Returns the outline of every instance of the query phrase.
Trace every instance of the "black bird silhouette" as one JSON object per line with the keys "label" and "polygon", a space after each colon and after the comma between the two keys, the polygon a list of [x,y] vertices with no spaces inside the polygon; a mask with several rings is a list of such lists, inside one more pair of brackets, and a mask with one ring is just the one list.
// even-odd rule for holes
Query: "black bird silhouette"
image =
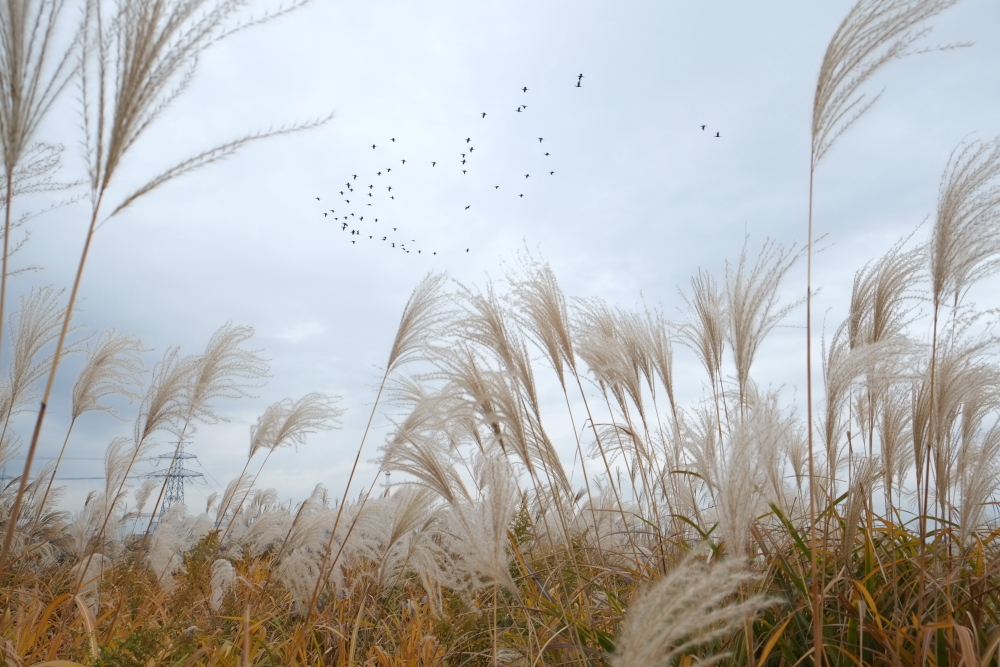
{"label": "black bird silhouette", "polygon": [[405,165],[406,160],[404,159],[400,161],[402,162],[401,163]]}
{"label": "black bird silhouette", "polygon": [[469,251],[468,247],[466,250],[467,254]]}
{"label": "black bird silhouette", "polygon": [[355,214],[353,212],[349,215],[351,215],[351,217],[355,217]]}
{"label": "black bird silhouette", "polygon": [[471,147],[470,145],[470,150],[469,148],[470,153],[474,151],[474,147]]}
{"label": "black bird silhouette", "polygon": [[372,146],[373,150],[377,147],[376,146],[373,142]]}
{"label": "black bird silhouette", "polygon": [[579,79],[575,87],[582,87],[581,85],[581,81],[580,83]]}
{"label": "black bird silhouette", "polygon": [[520,105],[516,110],[517,112],[521,112],[522,111],[522,107]]}
{"label": "black bird silhouette", "polygon": [[395,231],[398,229],[395,227],[393,227],[393,231]]}
{"label": "black bird silhouette", "polygon": [[320,197],[316,197],[316,200],[319,201],[320,201]]}
{"label": "black bird silhouette", "polygon": [[528,90],[528,88],[527,87],[523,87],[522,90],[522,92],[526,93]]}
{"label": "black bird silhouette", "polygon": [[435,167],[436,166],[436,162],[434,161],[432,161],[432,167]]}
{"label": "black bird silhouette", "polygon": [[354,240],[352,240],[351,243],[354,244],[357,242]]}
{"label": "black bird silhouette", "polygon": [[466,160],[464,158],[461,162],[462,165],[466,164]]}
{"label": "black bird silhouette", "polygon": [[348,226],[348,223],[344,222],[343,224],[342,222],[342,230],[346,230]]}
{"label": "black bird silhouette", "polygon": [[380,171],[376,173],[378,174],[376,175],[381,176],[381,171]]}
{"label": "black bird silhouette", "polygon": [[388,186],[387,189],[390,193],[392,189],[392,186]]}
{"label": "black bird silhouette", "polygon": [[460,154],[461,157],[464,158],[466,157],[466,153],[464,153]]}
{"label": "black bird silhouette", "polygon": [[395,248],[395,243],[392,243],[391,246],[393,248]]}
{"label": "black bird silhouette", "polygon": [[470,144],[471,138],[466,138],[466,142]]}
{"label": "black bird silhouette", "polygon": [[462,172],[464,174],[468,173],[466,172],[468,171],[463,169]]}
{"label": "black bird silhouette", "polygon": [[329,214],[325,212],[323,213],[324,217],[327,217],[328,215]]}
{"label": "black bird silhouette", "polygon": [[524,195],[523,194],[519,194],[519,197],[522,198],[523,198]]}
{"label": "black bird silhouette", "polygon": [[548,172],[551,174],[549,175],[554,175],[555,172],[553,171]]}
{"label": "black bird silhouette", "polygon": [[373,185],[371,183],[369,186],[370,189],[373,189]]}
{"label": "black bird silhouette", "polygon": [[378,220],[376,217],[374,220],[375,224],[376,222],[377,224]]}
{"label": "black bird silhouette", "polygon": [[578,80],[582,80],[583,77],[584,79],[584,75],[582,73],[578,75]]}
{"label": "black bird silhouette", "polygon": [[368,193],[368,196],[371,197],[373,196],[372,193]]}
{"label": "black bird silhouette", "polygon": [[356,175],[351,175],[353,176],[353,180],[356,180],[357,179],[357,175],[355,174]]}
{"label": "black bird silhouette", "polygon": [[345,200],[347,204],[348,203],[349,205],[350,201],[351,200]]}
{"label": "black bird silhouette", "polygon": [[540,137],[538,138],[540,143],[542,143],[544,138]]}
{"label": "black bird silhouette", "polygon": [[715,136],[716,138],[720,138],[720,134],[718,131]]}
{"label": "black bird silhouette", "polygon": [[395,138],[391,138],[391,141],[394,142],[395,142]]}
{"label": "black bird silhouette", "polygon": [[485,118],[487,114],[486,112],[482,112],[482,118]]}
{"label": "black bird silhouette", "polygon": [[343,191],[339,191],[339,193],[342,197],[344,194],[344,192]]}
{"label": "black bird silhouette", "polygon": [[383,242],[384,241],[388,238],[384,236],[382,238]]}
{"label": "black bird silhouette", "polygon": [[387,168],[386,170],[387,174],[389,172],[391,172],[391,168]]}
{"label": "black bird silhouette", "polygon": [[471,205],[467,205],[465,208],[465,210],[468,210],[469,209]]}
{"label": "black bird silhouette", "polygon": [[369,237],[370,240],[374,238],[373,237],[371,234]]}
{"label": "black bird silhouette", "polygon": [[525,177],[526,179],[530,177],[530,174],[525,174]]}
{"label": "black bird silhouette", "polygon": [[548,156],[551,154],[547,152],[543,155]]}
{"label": "black bird silhouette", "polygon": [[390,196],[390,199],[394,200],[394,196]]}
{"label": "black bird silhouette", "polygon": [[435,252],[431,253],[436,256],[437,252],[436,254],[436,250]]}
{"label": "black bird silhouette", "polygon": [[359,219],[359,220],[363,221],[363,217],[362,215]]}
{"label": "black bird silhouette", "polygon": [[703,125],[700,126],[703,132],[705,130],[707,126],[703,124]]}
{"label": "black bird silhouette", "polygon": [[495,189],[498,189],[499,187],[499,185],[497,185],[496,184]]}

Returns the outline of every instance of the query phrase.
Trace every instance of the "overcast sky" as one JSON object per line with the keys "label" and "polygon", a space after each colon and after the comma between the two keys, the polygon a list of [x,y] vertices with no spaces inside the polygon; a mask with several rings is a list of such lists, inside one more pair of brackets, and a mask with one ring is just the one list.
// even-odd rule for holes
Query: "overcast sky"
{"label": "overcast sky", "polygon": [[[721,275],[725,260],[737,258],[746,234],[753,249],[770,237],[787,246],[805,242],[811,104],[817,73],[828,40],[851,5],[849,1],[557,2],[316,2],[290,15],[225,41],[205,54],[191,89],[160,118],[123,165],[135,181],[209,145],[256,130],[336,113],[321,129],[255,145],[227,161],[162,188],[105,225],[96,238],[82,286],[82,325],[137,334],[150,349],[150,365],[171,345],[196,354],[224,322],[253,325],[274,375],[256,398],[218,404],[231,422],[199,429],[190,450],[197,455],[207,483],[187,488],[191,509],[241,471],[252,424],[268,403],[317,391],[343,396],[344,429],[313,436],[305,447],[274,454],[260,482],[298,501],[319,481],[339,495],[360,438],[404,303],[426,272],[443,270],[467,285],[503,278],[503,266],[524,245],[552,264],[568,296],[598,296],[620,307],[654,306],[678,317],[678,290],[700,266]],[[878,103],[834,148],[817,176],[816,225],[829,247],[816,258],[817,318],[831,329],[842,315],[853,272],[934,213],[940,173],[955,145],[967,138],[992,139],[999,131],[1000,4],[990,0],[966,0],[936,20],[928,45],[972,41],[973,47],[915,57],[889,66],[871,84],[870,91],[886,90]],[[30,244],[17,261],[42,269],[16,278],[15,295],[38,285],[69,286],[85,230],[86,207],[77,204],[36,219]],[[803,313],[796,311],[760,352],[757,375],[770,384],[802,387]],[[131,425],[93,413],[82,418],[71,446],[73,457],[100,457],[111,437],[131,433]],[[65,431],[68,389],[82,360],[65,363],[39,454],[54,457]],[[78,114],[70,95],[45,131],[67,144],[67,178],[75,177]],[[679,349],[680,383],[696,397],[700,381],[694,361]],[[66,476],[100,476],[101,461],[72,460],[61,471]],[[391,425],[380,416],[363,459],[373,457]],[[804,267],[796,267],[787,282],[788,299],[802,296]],[[67,482],[74,500],[99,482]],[[354,213],[347,231],[336,218]]]}

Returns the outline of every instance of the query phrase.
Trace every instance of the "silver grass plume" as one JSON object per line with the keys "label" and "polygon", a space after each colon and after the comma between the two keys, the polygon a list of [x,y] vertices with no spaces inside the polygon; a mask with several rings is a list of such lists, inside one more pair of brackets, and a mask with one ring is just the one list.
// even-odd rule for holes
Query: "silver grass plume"
{"label": "silver grass plume", "polygon": [[972,547],[977,531],[986,524],[987,508],[991,503],[990,499],[996,491],[1000,477],[1000,426],[994,425],[982,437],[976,446],[964,448],[962,454],[964,460],[957,466],[959,471],[958,493],[960,498],[955,504],[958,512],[959,544],[966,547]]}
{"label": "silver grass plume", "polygon": [[32,391],[34,386],[45,373],[52,362],[52,355],[43,355],[43,350],[56,339],[64,310],[58,303],[61,293],[47,287],[33,290],[29,295],[22,297],[16,325],[11,324],[13,355],[9,368],[8,390],[10,394],[10,403],[5,418],[4,431],[12,413],[34,398]]}
{"label": "silver grass plume", "polygon": [[386,375],[390,374],[400,366],[419,356],[438,333],[440,329],[451,317],[451,313],[442,308],[441,289],[446,279],[446,274],[428,274],[412,293],[404,308],[386,366]]}
{"label": "silver grass plume", "polygon": [[561,385],[565,388],[564,364],[569,366],[575,373],[576,366],[573,341],[567,304],[554,273],[548,264],[542,264],[527,254],[521,258],[520,272],[509,277],[513,289],[514,312],[520,324],[545,354],[559,378]]}
{"label": "silver grass plume", "polygon": [[197,367],[198,358],[193,356],[181,358],[176,347],[165,352],[162,360],[154,367],[152,380],[143,398],[135,425],[134,439],[139,443],[147,439],[149,435],[158,430],[166,429],[179,434],[187,406],[187,395],[190,390],[193,375]]}
{"label": "silver grass plume", "polygon": [[1000,139],[987,142],[974,141],[962,144],[954,150],[941,181],[937,214],[930,246],[930,264],[932,293],[935,306],[942,303],[950,296],[956,306],[965,290],[974,282],[995,273],[1000,267]]}
{"label": "silver grass plume", "polygon": [[677,664],[682,656],[694,659],[683,664],[700,665],[716,664],[727,655],[716,651],[713,643],[738,630],[759,611],[773,604],[773,600],[754,594],[738,602],[737,594],[740,588],[752,583],[756,578],[734,559],[710,565],[694,560],[687,560],[671,569],[662,579],[641,592],[628,608],[620,630],[618,646],[611,660],[615,667],[657,667]]}
{"label": "silver grass plume", "polygon": [[335,405],[338,398],[318,393],[310,393],[295,401],[285,399],[269,406],[251,429],[250,458],[259,450],[266,448],[269,452],[282,447],[303,445],[308,435],[320,430],[330,430],[339,426],[343,410]]}
{"label": "silver grass plume", "polygon": [[496,584],[506,588],[516,595],[517,589],[508,571],[506,548],[508,536],[507,532],[520,496],[515,476],[508,462],[502,458],[482,458],[477,462],[478,484],[482,494],[476,501],[452,504],[452,508],[462,540],[461,549],[462,565],[474,575],[469,581],[472,591],[487,584]]}
{"label": "silver grass plume", "polygon": [[130,401],[137,396],[134,386],[139,384],[141,375],[144,369],[140,354],[144,351],[140,339],[131,335],[116,335],[113,329],[102,333],[95,344],[88,350],[87,359],[73,388],[71,415],[74,419],[88,411],[103,411],[119,418],[113,406],[102,403],[102,400],[111,396],[121,396]]}
{"label": "silver grass plume", "polygon": [[[278,448],[288,446],[298,446],[305,443],[307,436],[319,430],[328,430],[339,427],[343,410],[335,405],[338,399],[318,393],[309,393],[297,401],[285,399],[269,406],[251,429],[251,441],[249,455],[243,471],[245,473],[254,454],[261,449],[266,449],[268,453],[257,472],[253,477],[234,511],[234,515],[239,513],[252,487],[271,454]],[[233,497],[225,497],[220,504],[216,525],[219,526],[229,510]],[[230,531],[228,526],[222,538]]]}
{"label": "silver grass plume", "polygon": [[227,322],[212,334],[204,352],[198,359],[191,380],[190,390],[186,393],[185,426],[189,432],[194,430],[191,422],[195,421],[210,424],[226,420],[213,408],[212,401],[221,398],[237,399],[250,396],[248,389],[260,386],[260,380],[268,375],[268,366],[255,350],[248,350],[241,346],[253,336],[254,330],[249,326],[237,326]]}
{"label": "silver grass plume", "polygon": [[875,103],[880,94],[869,100],[861,88],[886,64],[912,54],[936,49],[913,49],[914,45],[928,35],[931,29],[924,24],[933,17],[956,4],[959,0],[858,0],[841,23],[828,45],[820,70],[814,99],[812,125],[812,162],[814,169],[839,137]]}
{"label": "silver grass plume", "polygon": [[768,240],[764,244],[753,267],[749,266],[748,245],[746,241],[735,266],[726,262],[725,311],[728,321],[726,333],[732,351],[741,400],[749,392],[750,370],[758,349],[766,336],[798,303],[778,307],[778,289],[782,280],[800,256],[794,249],[786,249],[772,240]]}
{"label": "silver grass plume", "polygon": [[[679,326],[680,341],[694,351],[706,372],[718,406],[718,380],[720,376],[726,333],[725,299],[714,278],[705,269],[700,269],[691,280],[691,297],[680,293],[688,309],[688,320]],[[721,429],[721,412],[719,418]]]}
{"label": "silver grass plume", "polygon": [[235,587],[237,580],[237,574],[232,564],[227,559],[217,559],[212,563],[211,570],[211,577],[210,581],[211,589],[210,607],[214,613],[218,613],[227,594],[231,592]]}

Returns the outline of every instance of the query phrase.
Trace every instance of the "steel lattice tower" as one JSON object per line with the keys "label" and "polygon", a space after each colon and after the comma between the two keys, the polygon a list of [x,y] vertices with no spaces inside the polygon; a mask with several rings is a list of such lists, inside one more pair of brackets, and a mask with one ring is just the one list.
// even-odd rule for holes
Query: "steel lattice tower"
{"label": "steel lattice tower", "polygon": [[184,452],[185,442],[179,442],[175,453],[163,454],[155,458],[166,461],[168,467],[166,471],[149,473],[149,477],[166,478],[164,497],[158,518],[161,519],[174,504],[184,504],[184,485],[188,480],[204,477],[202,473],[191,470],[185,467],[185,461],[197,459],[197,455]]}

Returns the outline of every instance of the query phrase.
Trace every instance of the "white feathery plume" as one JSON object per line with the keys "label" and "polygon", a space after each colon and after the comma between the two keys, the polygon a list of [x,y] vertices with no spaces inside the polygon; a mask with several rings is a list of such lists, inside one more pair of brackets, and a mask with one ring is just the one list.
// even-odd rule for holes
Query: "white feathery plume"
{"label": "white feathery plume", "polygon": [[237,580],[237,574],[231,562],[225,559],[217,559],[212,563],[211,570],[211,581],[210,579],[211,591],[210,606],[213,612],[217,613],[220,611],[224,599],[227,594],[234,590]]}
{"label": "white feathery plume", "polygon": [[771,605],[773,601],[759,595],[751,595],[741,601],[736,597],[739,589],[755,579],[735,558],[710,565],[694,560],[687,560],[671,569],[661,580],[648,587],[629,605],[619,633],[618,646],[612,660],[614,667],[664,667],[677,664],[681,657],[689,658],[688,665],[703,665],[718,664],[727,654],[715,651],[713,643],[738,630],[759,611]]}

